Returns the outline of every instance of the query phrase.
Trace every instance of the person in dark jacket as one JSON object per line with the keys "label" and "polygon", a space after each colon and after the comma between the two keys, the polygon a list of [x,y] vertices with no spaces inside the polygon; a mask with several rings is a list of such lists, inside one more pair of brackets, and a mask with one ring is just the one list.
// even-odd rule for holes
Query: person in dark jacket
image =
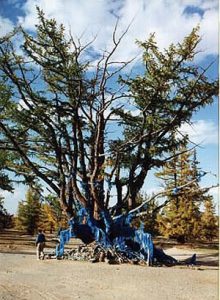
{"label": "person in dark jacket", "polygon": [[38,234],[36,238],[36,248],[37,260],[44,259],[44,253],[45,243],[46,241],[45,236],[40,228],[38,231]]}

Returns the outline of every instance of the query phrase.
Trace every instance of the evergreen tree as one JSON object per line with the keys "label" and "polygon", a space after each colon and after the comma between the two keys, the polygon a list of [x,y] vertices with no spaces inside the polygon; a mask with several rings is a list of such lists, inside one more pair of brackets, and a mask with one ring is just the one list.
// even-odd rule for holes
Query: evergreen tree
{"label": "evergreen tree", "polygon": [[39,223],[40,209],[40,200],[39,193],[34,190],[33,188],[29,188],[26,194],[26,197],[25,201],[23,201],[19,202],[16,223],[16,227],[19,229],[25,230],[27,233],[33,235],[36,231]]}
{"label": "evergreen tree", "polygon": [[215,214],[215,207],[213,201],[213,197],[211,196],[207,196],[204,202],[204,205],[205,209],[201,217],[201,227],[202,225],[201,232],[201,237],[206,240],[210,241],[218,237],[218,219]]}
{"label": "evergreen tree", "polygon": [[[168,204],[162,209],[161,213],[158,217],[159,229],[164,236],[174,238],[181,242],[185,242],[187,240],[192,240],[200,237],[201,223],[200,218],[201,220],[200,205],[202,201],[204,201],[205,196],[199,186],[199,173],[197,165],[196,154],[195,152],[188,151],[184,145],[179,150],[181,154],[175,157],[163,167],[162,171],[157,173],[157,176],[163,180],[165,184],[165,188],[167,191]],[[178,187],[183,186],[185,185],[185,188],[179,190]],[[193,159],[190,158],[193,154]]]}

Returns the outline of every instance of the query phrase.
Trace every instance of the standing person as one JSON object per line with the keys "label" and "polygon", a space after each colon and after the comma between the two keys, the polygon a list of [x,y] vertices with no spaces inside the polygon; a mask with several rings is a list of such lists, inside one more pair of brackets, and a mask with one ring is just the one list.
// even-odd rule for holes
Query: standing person
{"label": "standing person", "polygon": [[[38,234],[36,240],[36,246],[37,260],[41,259],[41,256],[43,260],[44,258],[44,254],[43,249],[44,251],[45,243],[46,241],[45,236],[42,231],[41,229],[38,230]],[[41,255],[42,253],[42,257]]]}

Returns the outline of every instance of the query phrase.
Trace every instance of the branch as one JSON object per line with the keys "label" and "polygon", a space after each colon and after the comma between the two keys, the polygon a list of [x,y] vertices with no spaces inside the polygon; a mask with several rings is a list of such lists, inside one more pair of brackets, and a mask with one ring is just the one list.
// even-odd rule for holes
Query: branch
{"label": "branch", "polygon": [[[211,189],[217,187],[219,187],[219,184],[215,185],[213,185],[209,187],[203,188],[199,188],[193,191],[194,193],[200,191],[204,192],[202,193],[206,193]],[[170,202],[172,201],[172,197],[171,199],[166,200],[164,203],[154,209],[152,213],[154,214],[157,211],[164,207]],[[148,212],[146,211],[138,213],[135,215],[135,219],[137,217],[143,216],[148,214]],[[152,198],[148,200],[145,204],[152,201],[156,197],[152,197]],[[156,198],[158,195],[157,193]],[[190,190],[189,192],[191,192]]]}
{"label": "branch", "polygon": [[10,140],[21,156],[26,164],[32,169],[34,173],[38,176],[44,181],[59,195],[59,188],[51,181],[41,172],[39,170],[30,160],[28,157],[17,142],[15,137],[14,137],[6,126],[1,122],[0,123],[0,127],[6,135]]}
{"label": "branch", "polygon": [[[132,214],[136,212],[137,211],[138,211],[149,202],[150,202],[156,198],[160,196],[167,196],[165,195],[169,192],[172,192],[173,190],[173,188],[169,189],[168,190],[159,192],[153,196],[149,199],[148,199],[145,201],[140,205],[134,209],[128,212],[130,213],[127,214]],[[189,185],[190,185],[198,180],[197,179],[197,178],[183,185],[178,187],[178,190],[182,189]]]}

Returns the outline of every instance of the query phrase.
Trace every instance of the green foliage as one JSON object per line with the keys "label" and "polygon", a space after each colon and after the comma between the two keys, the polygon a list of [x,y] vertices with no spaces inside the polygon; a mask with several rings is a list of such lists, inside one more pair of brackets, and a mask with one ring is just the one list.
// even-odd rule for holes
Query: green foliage
{"label": "green foliage", "polygon": [[4,199],[0,194],[0,230],[5,229],[3,228],[8,228],[12,226],[12,217],[7,211],[4,207]]}
{"label": "green foliage", "polygon": [[16,228],[25,231],[29,234],[33,234],[40,228],[51,233],[58,230],[61,227],[65,228],[68,226],[67,221],[67,217],[63,214],[58,198],[52,195],[45,196],[45,202],[40,204],[40,198],[39,189],[29,188],[26,195],[26,200],[19,202],[18,207],[16,222]]}
{"label": "green foliage", "polygon": [[8,174],[5,173],[4,169],[6,169],[8,164],[9,164],[10,158],[9,159],[9,154],[5,151],[0,150],[0,189],[9,191],[13,191],[13,189],[11,181],[8,175]]}
{"label": "green foliage", "polygon": [[39,222],[40,210],[41,209],[40,202],[39,194],[34,190],[31,188],[29,188],[26,194],[26,198],[25,201],[23,201],[19,202],[18,207],[16,223],[16,227],[19,229],[24,230],[29,234],[33,235],[37,230]]}

